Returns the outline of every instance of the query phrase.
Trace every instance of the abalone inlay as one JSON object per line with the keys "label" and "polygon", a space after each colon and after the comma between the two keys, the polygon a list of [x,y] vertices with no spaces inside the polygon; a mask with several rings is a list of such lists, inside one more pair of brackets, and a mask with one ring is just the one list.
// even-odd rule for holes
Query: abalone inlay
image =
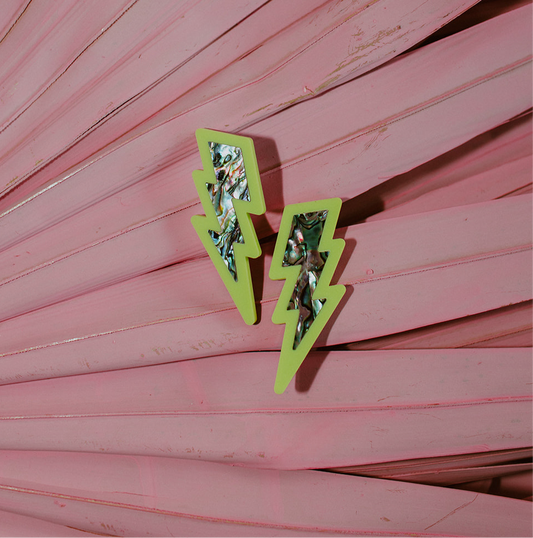
{"label": "abalone inlay", "polygon": [[294,215],[290,233],[283,259],[283,267],[300,265],[300,273],[288,306],[288,310],[298,310],[299,317],[294,340],[293,349],[296,349],[320,312],[325,300],[313,299],[314,292],[328,256],[329,252],[319,252],[318,247],[328,212],[328,210],[298,214]]}
{"label": "abalone inlay", "polygon": [[243,159],[242,150],[238,147],[211,142],[209,142],[209,147],[216,178],[216,184],[206,184],[207,188],[221,228],[221,232],[208,231],[225,264],[234,280],[238,280],[235,259],[234,247],[235,243],[244,243],[242,232],[235,211],[233,203],[234,199],[250,201],[247,179]]}

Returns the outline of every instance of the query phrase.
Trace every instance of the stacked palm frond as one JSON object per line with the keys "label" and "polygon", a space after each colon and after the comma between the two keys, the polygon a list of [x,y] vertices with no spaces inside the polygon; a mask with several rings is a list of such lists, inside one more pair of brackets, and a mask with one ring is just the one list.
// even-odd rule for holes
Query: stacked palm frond
{"label": "stacked palm frond", "polygon": [[[532,245],[531,4],[523,0],[364,0],[349,1],[301,0],[105,0],[69,1],[5,0],[0,15],[0,535],[225,536],[404,535],[531,536],[532,364]],[[334,281],[348,287],[344,299],[284,395],[273,391],[284,327],[270,322],[283,283],[267,278],[275,239],[285,205],[333,197],[344,200],[337,235],[347,242]],[[194,134],[201,127],[245,135],[253,138],[268,212],[253,220],[264,252],[251,266],[260,322],[245,325],[189,221],[201,211],[191,172],[202,167]]]}

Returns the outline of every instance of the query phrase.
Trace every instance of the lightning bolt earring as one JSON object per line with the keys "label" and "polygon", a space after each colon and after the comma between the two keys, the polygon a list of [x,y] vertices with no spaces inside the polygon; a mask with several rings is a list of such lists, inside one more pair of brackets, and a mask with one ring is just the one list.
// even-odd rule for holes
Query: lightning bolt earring
{"label": "lightning bolt earring", "polygon": [[251,219],[251,214],[260,215],[266,211],[253,142],[251,138],[199,128],[196,133],[203,169],[193,171],[193,179],[206,216],[195,215],[190,220],[245,322],[250,325],[256,322],[257,317],[248,258],[257,258],[262,252]]}
{"label": "lightning bolt earring", "polygon": [[271,320],[276,324],[286,324],[274,389],[277,394],[283,393],[341,300],[346,290],[342,285],[329,286],[344,248],[345,240],[333,238],[342,202],[337,198],[325,200],[289,205],[284,210],[269,273],[270,278],[274,280],[286,280]]}

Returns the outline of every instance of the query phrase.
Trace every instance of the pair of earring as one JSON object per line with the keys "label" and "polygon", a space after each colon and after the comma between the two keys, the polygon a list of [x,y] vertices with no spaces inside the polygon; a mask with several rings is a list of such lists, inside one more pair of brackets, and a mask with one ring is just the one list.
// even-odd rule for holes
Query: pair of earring
{"label": "pair of earring", "polygon": [[[283,393],[307,355],[346,291],[343,285],[329,285],[344,248],[344,240],[333,238],[342,202],[338,197],[317,201],[288,205],[284,209],[268,276],[274,280],[286,280],[272,316],[273,324],[286,324],[274,388],[277,394]],[[206,216],[192,216],[191,222],[245,322],[251,326],[257,319],[249,259],[260,257],[261,249],[250,215],[263,215],[266,209],[253,142],[251,138],[199,128],[196,133],[203,169],[194,171],[193,179]]]}

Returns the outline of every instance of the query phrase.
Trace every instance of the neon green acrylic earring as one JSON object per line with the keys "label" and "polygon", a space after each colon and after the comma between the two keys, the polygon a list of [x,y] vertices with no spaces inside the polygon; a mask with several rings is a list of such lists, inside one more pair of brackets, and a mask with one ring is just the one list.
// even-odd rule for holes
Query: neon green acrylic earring
{"label": "neon green acrylic earring", "polygon": [[269,273],[270,278],[274,280],[286,280],[271,320],[277,324],[286,324],[274,389],[277,394],[283,393],[305,358],[342,298],[346,290],[342,285],[329,286],[345,245],[344,240],[333,238],[342,202],[338,197],[325,200],[289,205],[284,210]]}
{"label": "neon green acrylic earring", "polygon": [[204,246],[245,322],[250,325],[256,322],[257,317],[248,258],[257,258],[262,252],[251,219],[251,214],[260,215],[265,212],[265,205],[253,142],[251,138],[199,128],[196,133],[203,169],[193,171],[193,179],[206,216],[197,215],[192,217],[191,221]]}

